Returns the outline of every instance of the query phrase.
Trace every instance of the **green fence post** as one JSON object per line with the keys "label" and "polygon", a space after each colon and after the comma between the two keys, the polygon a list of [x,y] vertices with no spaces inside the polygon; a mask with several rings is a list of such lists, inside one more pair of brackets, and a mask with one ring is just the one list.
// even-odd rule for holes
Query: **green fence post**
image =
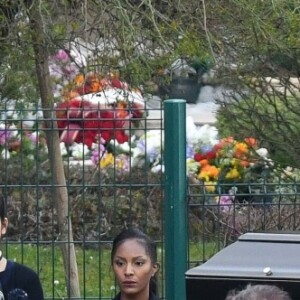
{"label": "green fence post", "polygon": [[165,292],[166,300],[186,300],[185,279],[185,273],[187,269],[187,214],[186,191],[187,187],[186,164],[186,101],[178,99],[164,100],[164,154],[165,176],[164,220],[165,263]]}

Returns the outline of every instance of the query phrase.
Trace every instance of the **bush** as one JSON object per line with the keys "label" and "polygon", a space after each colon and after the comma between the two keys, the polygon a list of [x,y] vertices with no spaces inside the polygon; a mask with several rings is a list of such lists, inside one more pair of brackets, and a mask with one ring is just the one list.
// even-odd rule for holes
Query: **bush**
{"label": "bush", "polygon": [[279,97],[267,94],[263,96],[248,96],[241,99],[233,99],[227,103],[223,103],[217,113],[217,122],[216,127],[218,128],[220,136],[233,136],[240,139],[251,136],[260,140],[261,146],[267,148],[273,161],[283,167],[289,166],[296,167],[300,167],[299,153],[297,140],[300,134],[299,113],[297,106],[298,100],[294,97]]}

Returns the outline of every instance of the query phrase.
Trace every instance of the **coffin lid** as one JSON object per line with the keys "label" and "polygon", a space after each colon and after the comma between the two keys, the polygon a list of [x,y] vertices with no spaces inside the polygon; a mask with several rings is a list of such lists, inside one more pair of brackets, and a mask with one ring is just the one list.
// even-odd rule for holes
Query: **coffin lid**
{"label": "coffin lid", "polygon": [[296,233],[246,233],[239,237],[237,241],[223,249],[202,265],[192,268],[186,272],[186,279],[207,278],[222,278],[226,279],[235,278],[241,278],[275,280],[279,279],[300,280],[300,232]]}

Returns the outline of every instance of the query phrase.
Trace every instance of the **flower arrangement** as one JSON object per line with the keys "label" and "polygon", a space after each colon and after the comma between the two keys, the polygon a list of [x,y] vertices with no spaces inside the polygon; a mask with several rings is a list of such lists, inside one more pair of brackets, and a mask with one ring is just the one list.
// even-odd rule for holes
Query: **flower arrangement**
{"label": "flower arrangement", "polygon": [[162,160],[163,145],[164,137],[162,130],[152,130],[148,131],[137,139],[134,144],[136,145],[132,150],[132,166],[137,167],[146,165],[150,167],[152,172],[156,173],[159,172],[164,171],[164,168]]}
{"label": "flower arrangement", "polygon": [[206,125],[198,127],[194,124],[191,118],[187,118],[187,168],[190,176],[204,183],[205,187],[208,192],[215,192],[218,185],[223,184],[227,184],[230,190],[232,185],[239,183],[245,183],[256,182],[267,177],[271,172],[273,165],[273,161],[269,158],[267,149],[259,147],[259,142],[253,138],[246,138],[242,141],[229,137],[219,139],[217,130],[214,126]]}
{"label": "flower arrangement", "polygon": [[12,122],[10,123],[6,122],[0,122],[0,158],[6,160],[16,156],[21,153],[25,156],[23,157],[31,160],[35,160],[37,150],[39,151],[39,155],[46,153],[46,141],[43,135],[39,132],[32,128],[24,126],[18,126]]}
{"label": "flower arrangement", "polygon": [[[56,115],[61,141],[68,145],[75,143],[82,143],[91,149],[93,143],[97,143],[101,140],[107,143],[111,140],[115,139],[119,143],[128,142],[129,136],[126,129],[138,127],[139,120],[144,116],[144,99],[139,89],[131,89],[127,83],[120,80],[118,73],[114,72],[107,74],[100,74],[96,72],[76,73],[76,67],[69,54],[62,50],[53,56],[55,57],[51,60],[56,63],[56,67],[50,68],[51,73],[55,86],[54,94],[57,95],[59,90],[62,101],[57,104],[56,109]],[[58,85],[59,80],[63,80],[62,84]]]}
{"label": "flower arrangement", "polygon": [[222,183],[231,183],[252,182],[266,177],[272,168],[273,167],[273,163],[269,157],[267,149],[258,147],[258,141],[253,138],[246,138],[242,141],[235,140],[233,137],[227,137],[222,139],[211,148],[198,148],[195,152],[194,159],[198,164],[199,168],[197,174],[197,178],[205,183],[208,191],[214,192],[217,184]]}

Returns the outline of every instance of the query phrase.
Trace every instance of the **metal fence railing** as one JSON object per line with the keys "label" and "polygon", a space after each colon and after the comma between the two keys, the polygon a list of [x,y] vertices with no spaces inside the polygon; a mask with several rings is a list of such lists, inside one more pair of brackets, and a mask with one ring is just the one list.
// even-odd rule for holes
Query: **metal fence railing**
{"label": "metal fence railing", "polygon": [[[46,127],[42,109],[18,107],[4,103],[0,113],[2,117],[0,124],[0,164],[1,194],[6,198],[9,223],[7,235],[2,241],[2,251],[7,258],[26,264],[38,273],[43,287],[46,299],[67,299],[69,291],[68,283],[65,279],[69,272],[64,269],[64,259],[61,249],[62,245],[74,245],[78,269],[81,295],[82,299],[111,299],[117,292],[110,264],[110,246],[115,235],[125,226],[134,225],[138,226],[157,241],[158,249],[162,249],[162,211],[163,187],[162,173],[153,169],[159,168],[162,149],[162,109],[148,111],[147,106],[138,118],[124,127],[115,124],[115,117],[106,118],[107,131],[112,135],[109,141],[97,141],[97,136],[91,145],[80,141],[60,143],[60,149],[65,176],[65,184],[58,185],[52,173],[56,171],[47,148],[47,143],[52,143],[48,136],[49,131],[58,131],[61,139],[65,128]],[[68,235],[62,237],[57,208],[57,188],[67,190],[66,208],[68,216],[71,220],[72,232],[72,240]],[[69,130],[69,138],[74,134],[81,135],[81,139],[89,138],[89,134],[99,128],[83,126],[78,134],[72,125],[80,123],[80,118],[70,118],[71,111],[63,111],[63,118],[53,107],[53,119],[49,121],[67,122],[66,126]],[[127,138],[128,142],[117,141],[118,133]],[[161,262],[163,251],[159,251]],[[160,288],[164,290],[162,278]],[[95,121],[92,116],[89,121]]]}
{"label": "metal fence railing", "polygon": [[299,219],[300,199],[299,183],[295,181],[288,182],[276,181],[275,178],[273,183],[259,183],[255,182],[251,183],[235,184],[236,193],[225,192],[221,192],[229,189],[229,185],[219,185],[219,191],[207,194],[203,185],[193,184],[189,185],[189,226],[190,242],[194,245],[198,245],[198,251],[190,254],[190,267],[203,263],[213,255],[224,247],[235,241],[242,234],[248,232],[272,232],[283,231],[288,232],[299,231],[300,225]]}
{"label": "metal fence railing", "polygon": [[[7,200],[9,227],[6,237],[2,241],[2,250],[7,258],[26,264],[38,273],[42,283],[46,299],[59,299],[68,298],[68,284],[65,280],[64,260],[60,246],[74,244],[78,269],[81,295],[82,299],[111,299],[116,293],[116,287],[110,265],[110,248],[113,237],[125,226],[136,225],[145,231],[157,242],[159,258],[162,266],[160,273],[159,285],[163,299],[165,292],[165,274],[169,271],[163,268],[165,261],[164,221],[163,212],[165,180],[163,170],[164,123],[162,109],[147,109],[125,128],[119,128],[111,117],[106,124],[112,138],[104,142],[99,139],[88,144],[80,143],[79,138],[73,143],[60,143],[60,149],[65,177],[65,185],[58,186],[51,172],[53,168],[47,148],[48,137],[47,132],[58,130],[61,139],[66,127],[70,129],[66,140],[76,135],[83,140],[90,137],[88,131],[99,130],[91,125],[79,128],[75,126],[81,119],[75,116],[71,124],[67,122],[64,127],[46,127],[42,109],[13,107],[3,104],[1,108],[0,137],[0,168],[1,193]],[[213,191],[209,191],[202,181],[193,179],[188,182],[187,196],[188,230],[187,234],[188,246],[187,268],[200,264],[224,247],[235,240],[240,234],[250,231],[292,231],[299,230],[300,224],[298,216],[300,211],[299,190],[300,185],[297,181],[277,179],[255,182],[235,183],[227,186],[220,183]],[[68,216],[71,220],[73,240],[66,238],[62,238],[58,220],[56,188],[66,188]],[[66,121],[75,110],[64,111],[64,118],[53,108],[53,120]],[[117,141],[118,134],[127,138],[128,142]]]}

